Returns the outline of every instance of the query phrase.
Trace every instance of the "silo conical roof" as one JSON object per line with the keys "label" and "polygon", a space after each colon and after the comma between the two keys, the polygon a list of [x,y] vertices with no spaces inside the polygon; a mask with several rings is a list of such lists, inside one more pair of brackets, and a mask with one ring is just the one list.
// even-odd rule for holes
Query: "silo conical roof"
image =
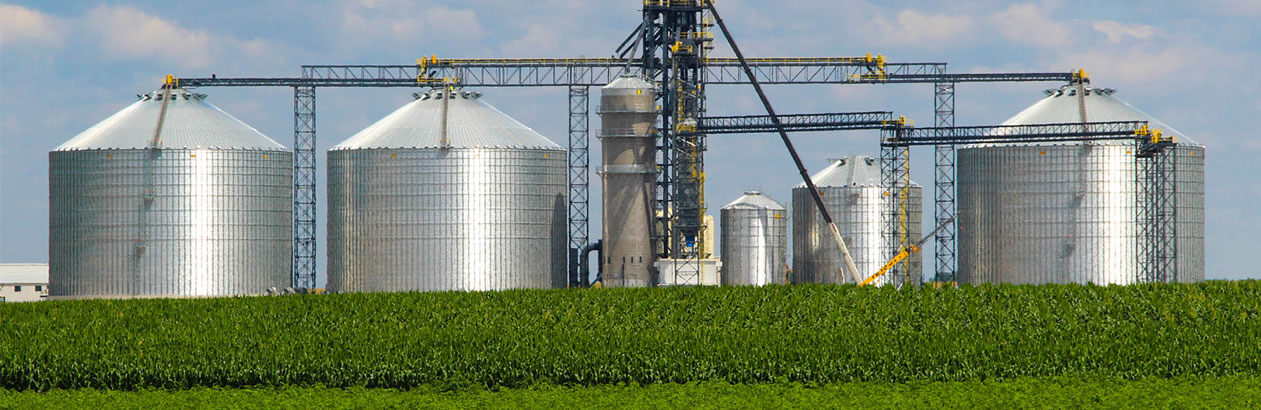
{"label": "silo conical roof", "polygon": [[[481,93],[459,90],[450,92],[446,110],[447,148],[511,148],[561,150],[560,146],[482,100]],[[374,149],[386,148],[401,149],[417,149],[442,148],[443,112],[443,92],[439,88],[423,93],[414,94],[417,98],[329,150]]]}
{"label": "silo conical roof", "polygon": [[616,93],[629,91],[633,93],[634,90],[654,90],[655,86],[651,83],[636,75],[623,75],[601,88],[602,93]]}
{"label": "silo conical roof", "polygon": [[771,198],[756,190],[748,190],[740,197],[723,207],[722,209],[749,208],[777,210],[787,210],[784,206]]}
{"label": "silo conical roof", "polygon": [[[812,179],[817,187],[871,186],[879,186],[881,182],[880,175],[879,161],[869,156],[863,155],[851,155],[840,158],[831,159],[828,167],[813,175]],[[794,187],[805,188],[805,183],[799,183]],[[913,182],[913,186],[919,186]]]}
{"label": "silo conical roof", "polygon": [[[267,137],[252,127],[205,101],[205,94],[193,93],[183,89],[173,89],[170,94],[163,122],[158,147],[170,149],[233,149],[256,150],[286,150],[284,146]],[[52,151],[63,151],[109,149],[150,149],[163,103],[163,91],[159,90],[142,96],[140,100],[119,111],[56,148]]]}
{"label": "silo conical roof", "polygon": [[[1175,135],[1179,144],[1198,144],[1197,142],[1159,120],[1114,96],[1116,90],[1086,86],[1084,99],[1088,122],[1133,121],[1147,121],[1150,128],[1161,129],[1165,135]],[[1081,121],[1077,86],[1069,84],[1056,89],[1045,90],[1047,96],[1003,122],[1002,125],[1013,125],[1059,123],[1075,123]]]}

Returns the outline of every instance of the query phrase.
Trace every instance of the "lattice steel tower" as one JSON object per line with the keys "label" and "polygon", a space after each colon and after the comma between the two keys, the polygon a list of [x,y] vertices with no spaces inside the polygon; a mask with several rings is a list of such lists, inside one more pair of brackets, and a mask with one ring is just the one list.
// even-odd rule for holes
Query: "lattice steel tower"
{"label": "lattice steel tower", "polygon": [[[710,22],[701,0],[650,0],[644,2],[640,40],[644,75],[658,87],[661,137],[658,150],[657,205],[659,230],[655,235],[659,258],[693,260],[712,257],[704,253],[703,221],[706,209],[703,184],[705,179],[703,155],[706,148],[704,135],[696,133],[697,121],[705,113],[705,60],[708,50],[712,49],[712,35],[709,31]],[[697,271],[684,264],[673,265],[680,273]],[[695,279],[680,276],[680,281],[684,283]]]}

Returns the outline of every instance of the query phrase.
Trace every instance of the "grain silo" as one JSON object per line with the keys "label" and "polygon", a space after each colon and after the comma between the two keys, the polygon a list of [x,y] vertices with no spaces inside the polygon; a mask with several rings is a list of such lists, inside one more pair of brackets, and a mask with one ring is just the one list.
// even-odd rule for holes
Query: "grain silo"
{"label": "grain silo", "polygon": [[[868,156],[854,155],[838,159],[832,159],[829,166],[812,177],[850,252],[861,277],[869,277],[894,256],[896,250],[885,235],[892,225],[888,218],[889,198],[882,190],[880,184],[880,169],[878,160]],[[848,273],[842,274],[840,251],[804,184],[798,184],[793,190],[793,283],[853,283]],[[876,281],[874,285],[893,284],[920,284],[923,253],[915,253],[904,263]],[[909,243],[918,240],[922,234],[922,187],[912,181],[908,196],[907,235]]]}
{"label": "grain silo", "polygon": [[752,190],[720,209],[721,229],[721,285],[748,285],[761,286],[769,284],[787,284],[788,214],[784,206],[758,191]]}
{"label": "grain silo", "polygon": [[[960,283],[1073,283],[1126,284],[1139,282],[1136,251],[1136,168],[1132,143],[1125,140],[1082,143],[968,146],[957,150],[958,259]],[[1204,280],[1204,147],[1198,143],[1114,96],[1115,90],[1086,87],[1080,96],[1075,85],[1047,91],[1047,96],[1003,123],[1007,125],[1047,123],[1069,123],[1086,121],[1149,121],[1150,126],[1176,137],[1178,145],[1172,154],[1177,155],[1176,189],[1178,281]]]}
{"label": "grain silo", "polygon": [[270,288],[290,287],[292,251],[292,155],[286,148],[205,101],[205,95],[177,88],[150,93],[50,152],[50,192],[49,279],[52,297],[164,297],[263,294]]}
{"label": "grain silo", "polygon": [[566,243],[566,154],[564,149],[483,101],[479,92],[439,89],[413,95],[415,99],[328,151],[328,288],[333,291],[354,292],[424,290],[488,290],[565,287]]}
{"label": "grain silo", "polygon": [[602,269],[604,286],[617,287],[644,287],[653,285],[653,268],[656,256],[652,241],[656,168],[655,151],[657,114],[654,86],[641,78],[627,75],[620,77],[601,89],[602,163],[600,172],[603,189],[602,205],[603,229]]}

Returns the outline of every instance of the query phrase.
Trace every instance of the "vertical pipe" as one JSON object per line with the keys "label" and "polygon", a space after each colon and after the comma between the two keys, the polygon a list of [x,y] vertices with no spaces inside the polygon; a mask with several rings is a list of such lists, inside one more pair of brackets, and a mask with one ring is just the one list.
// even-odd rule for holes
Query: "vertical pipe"
{"label": "vertical pipe", "polygon": [[448,134],[449,101],[451,97],[450,93],[452,86],[443,84],[443,88],[442,97],[443,98],[441,114],[441,123],[440,146],[444,149],[449,148],[450,144]]}

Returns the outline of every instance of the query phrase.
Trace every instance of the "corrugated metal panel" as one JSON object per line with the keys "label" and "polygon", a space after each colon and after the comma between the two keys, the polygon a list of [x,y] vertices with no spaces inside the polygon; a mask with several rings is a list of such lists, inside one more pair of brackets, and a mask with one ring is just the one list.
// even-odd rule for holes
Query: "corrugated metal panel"
{"label": "corrugated metal panel", "polygon": [[[1137,235],[1135,193],[1136,164],[1128,142],[1103,144],[1035,144],[1024,146],[974,146],[958,150],[958,262],[961,282],[1128,284],[1138,282],[1135,249]],[[1088,121],[1147,120],[1154,127],[1178,136],[1177,211],[1178,268],[1181,281],[1204,280],[1204,148],[1193,140],[1113,96],[1111,90],[1089,88],[1085,100]],[[1009,125],[1080,121],[1079,100],[1074,86],[1048,91],[1050,95],[1003,123]]]}
{"label": "corrugated metal panel", "polygon": [[[447,103],[446,131],[449,147],[516,148],[561,149],[558,145],[483,101],[479,92],[457,91],[450,94]],[[387,148],[399,149],[410,148],[442,148],[443,110],[442,90],[435,90],[416,95],[416,100],[402,107],[341,143],[330,150]]]}
{"label": "corrugated metal panel", "polygon": [[387,149],[332,150],[328,154],[328,288],[333,291],[352,292],[422,290],[487,290],[565,287],[566,246],[566,154],[561,150],[456,148],[447,150]]}
{"label": "corrugated metal panel", "polygon": [[761,286],[769,284],[785,284],[787,280],[788,216],[784,206],[759,192],[751,191],[721,209],[720,214],[721,221],[722,267],[721,284],[726,285],[748,285]]}
{"label": "corrugated metal panel", "polygon": [[50,194],[49,277],[51,296],[96,297],[141,296],[194,296],[260,294],[272,287],[289,287],[292,250],[292,154],[286,151],[166,149],[151,158],[151,150],[75,150],[50,152]]}
{"label": "corrugated metal panel", "polygon": [[[1074,146],[969,148],[958,151],[959,281],[967,283],[1072,283],[1129,284],[1138,282],[1135,249],[1137,227],[1135,220],[1135,162],[1129,146]],[[1204,279],[1203,250],[1204,233],[1203,147],[1184,146],[1174,151],[1179,157],[1177,190],[1179,274],[1185,282]]]}
{"label": "corrugated metal panel", "polygon": [[[160,139],[160,147],[170,149],[215,149],[262,150],[284,150],[283,146],[253,128],[205,101],[205,95],[177,89],[172,91]],[[162,91],[144,95],[141,99],[97,124],[53,150],[60,151],[106,149],[141,149],[150,148],[162,103]]]}
{"label": "corrugated metal panel", "polygon": [[[889,204],[879,185],[879,162],[867,156],[849,156],[833,160],[829,167],[814,176],[816,185],[846,244],[862,277],[873,274],[896,253],[887,243],[882,233],[891,226],[885,215]],[[806,188],[799,186],[793,189],[793,281],[797,283],[852,283],[850,276],[840,272],[842,264],[839,250]],[[908,201],[908,236],[912,242],[922,236],[922,187],[912,181]],[[918,284],[922,273],[922,253],[915,253],[909,259],[909,270],[900,276],[909,277],[912,284]],[[895,277],[887,275],[874,282],[878,285],[899,281]]]}
{"label": "corrugated metal panel", "polygon": [[1180,146],[1177,150],[1178,169],[1176,178],[1177,206],[1177,242],[1179,280],[1183,282],[1202,281],[1206,279],[1205,260],[1205,148],[1196,146]]}

